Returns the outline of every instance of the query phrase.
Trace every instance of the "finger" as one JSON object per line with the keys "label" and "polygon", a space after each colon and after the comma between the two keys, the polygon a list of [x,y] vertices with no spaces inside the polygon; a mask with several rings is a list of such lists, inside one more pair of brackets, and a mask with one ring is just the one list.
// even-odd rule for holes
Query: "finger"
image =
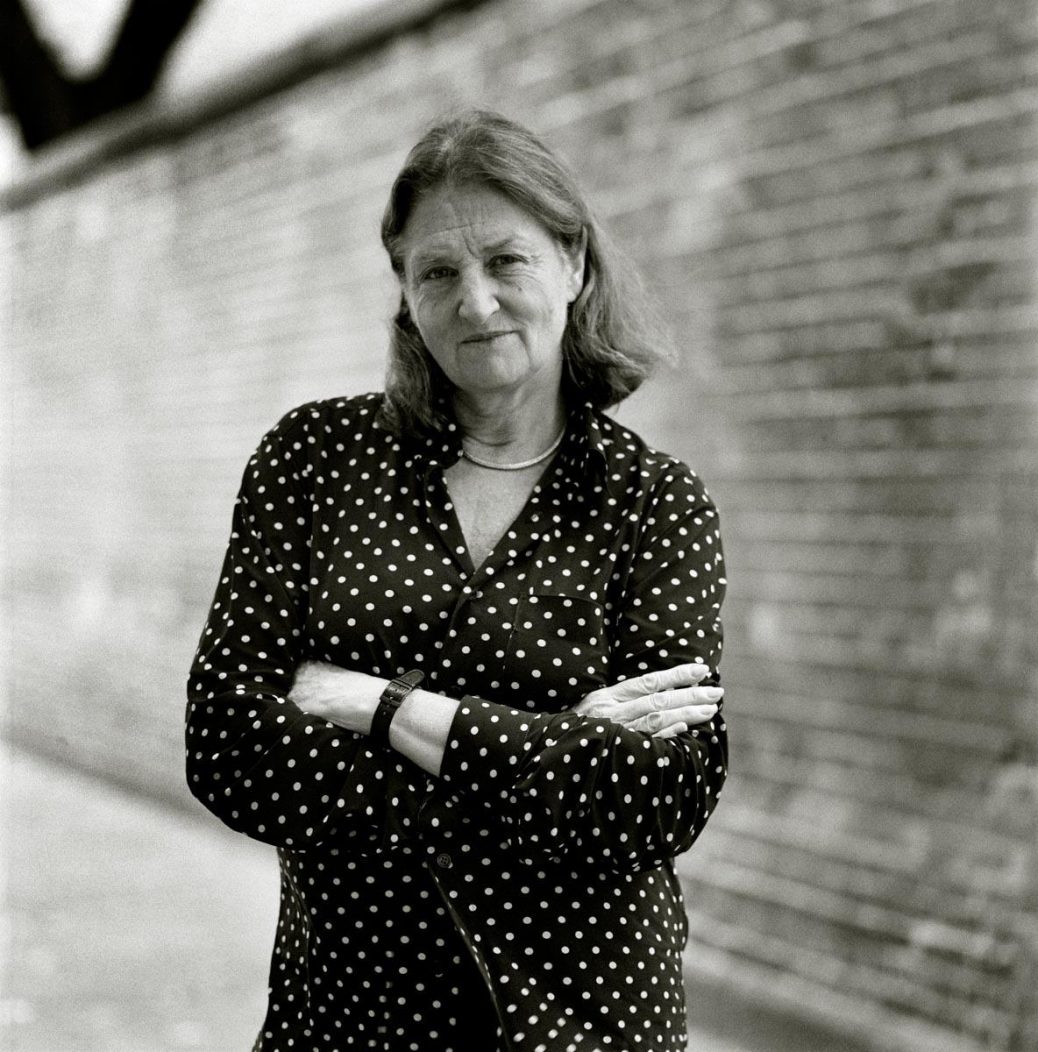
{"label": "finger", "polygon": [[627,725],[627,729],[655,735],[677,722],[684,722],[669,718],[671,714],[656,712],[634,721]]}
{"label": "finger", "polygon": [[679,710],[672,715],[676,718],[680,718],[690,726],[697,726],[709,722],[719,714],[719,707],[714,704],[696,706]]}
{"label": "finger", "polygon": [[642,687],[642,694],[647,695],[693,686],[698,683],[710,673],[709,666],[700,662],[692,662],[654,671],[638,677],[635,682]]}
{"label": "finger", "polygon": [[674,689],[649,695],[642,699],[638,699],[645,707],[645,711],[672,711],[676,709],[696,705],[720,705],[725,693],[722,687],[700,687],[696,686]]}
{"label": "finger", "polygon": [[664,728],[663,730],[657,730],[653,737],[675,737],[679,734],[683,734],[689,729],[689,725],[685,723],[676,723]]}
{"label": "finger", "polygon": [[709,667],[703,663],[695,662],[674,666],[667,669],[657,670],[620,682],[609,690],[615,701],[627,701],[648,695],[694,685],[711,673]]}
{"label": "finger", "polygon": [[711,686],[690,688],[688,694],[690,706],[697,706],[701,708],[708,707],[719,709],[723,703],[724,695],[724,688]]}
{"label": "finger", "polygon": [[696,705],[713,704],[719,703],[723,696],[723,689],[718,687],[683,687],[651,694],[630,701],[618,702],[610,718],[617,722],[630,722],[655,711],[671,711]]}
{"label": "finger", "polygon": [[672,718],[670,713],[660,712],[654,712],[626,724],[627,729],[646,733],[655,734],[680,720]]}
{"label": "finger", "polygon": [[697,726],[708,722],[717,715],[718,709],[714,704],[705,706],[692,706],[664,712],[654,712],[625,724],[627,729],[634,730],[655,734],[668,727],[679,723],[683,723],[689,726]]}

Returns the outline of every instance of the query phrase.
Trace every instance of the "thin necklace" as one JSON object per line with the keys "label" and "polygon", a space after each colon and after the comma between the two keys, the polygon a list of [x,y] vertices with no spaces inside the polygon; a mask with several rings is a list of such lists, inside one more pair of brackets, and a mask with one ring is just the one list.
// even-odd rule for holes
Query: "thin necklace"
{"label": "thin necklace", "polygon": [[566,427],[564,426],[558,436],[548,448],[536,457],[523,461],[509,464],[497,463],[483,459],[471,453],[462,446],[461,455],[471,462],[485,468],[501,471],[517,471],[534,466],[548,459],[558,448],[561,444],[565,435]]}

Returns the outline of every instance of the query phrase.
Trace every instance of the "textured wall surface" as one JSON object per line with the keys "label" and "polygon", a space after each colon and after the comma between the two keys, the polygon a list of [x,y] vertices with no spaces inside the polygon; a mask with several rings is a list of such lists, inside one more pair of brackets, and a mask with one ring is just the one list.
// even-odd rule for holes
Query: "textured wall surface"
{"label": "textured wall surface", "polygon": [[56,184],[32,173],[6,196],[0,233],[9,273],[4,340],[7,734],[36,748],[181,801],[182,683],[217,573],[238,477],[260,434],[284,411],[307,398],[379,388],[393,284],[377,243],[377,223],[391,177],[426,122],[450,105],[484,103],[530,124],[572,162],[605,222],[639,265],[678,335],[685,359],[621,408],[620,417],[700,470],[720,505],[729,565],[727,681],[734,772],[710,831],[682,863],[693,932],[689,968],[841,1020],[886,1048],[1023,1050],[1038,1047],[1038,878],[1035,861],[1038,766],[1038,311],[1034,297],[1036,20],[1026,0],[536,0],[516,5],[499,0],[454,13],[221,116],[93,162]]}

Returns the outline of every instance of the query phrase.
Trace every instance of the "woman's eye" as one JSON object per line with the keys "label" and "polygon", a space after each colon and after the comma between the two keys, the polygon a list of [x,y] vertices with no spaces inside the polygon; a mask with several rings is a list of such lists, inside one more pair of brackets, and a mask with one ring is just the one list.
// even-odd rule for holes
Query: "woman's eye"
{"label": "woman's eye", "polygon": [[524,262],[521,258],[512,254],[499,254],[492,258],[492,264],[496,266],[508,266]]}
{"label": "woman's eye", "polygon": [[450,272],[448,267],[439,266],[430,268],[422,272],[421,276],[422,280],[439,280],[448,276]]}

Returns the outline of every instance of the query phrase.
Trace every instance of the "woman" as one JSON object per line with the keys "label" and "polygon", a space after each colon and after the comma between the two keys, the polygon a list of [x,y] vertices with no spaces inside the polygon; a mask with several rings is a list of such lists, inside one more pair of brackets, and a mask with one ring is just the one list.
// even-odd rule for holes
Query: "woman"
{"label": "woman", "polygon": [[392,189],[381,235],[401,287],[386,393],[314,403],[291,412],[266,436],[245,473],[225,565],[188,685],[187,768],[193,793],[229,826],[279,847],[283,891],[267,1013],[256,1049],[580,1050],[685,1048],[681,965],[687,923],[671,862],[702,830],[725,777],[726,741],[716,669],[720,653],[721,554],[714,508],[694,473],[602,415],[642,382],[655,351],[570,175],[532,134],[499,116],[475,111],[436,126],[414,147]]}

